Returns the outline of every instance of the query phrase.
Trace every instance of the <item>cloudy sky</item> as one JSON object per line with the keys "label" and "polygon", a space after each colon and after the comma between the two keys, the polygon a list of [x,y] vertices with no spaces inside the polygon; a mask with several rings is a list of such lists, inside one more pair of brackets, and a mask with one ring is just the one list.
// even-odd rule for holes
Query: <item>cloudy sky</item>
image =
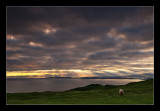
{"label": "cloudy sky", "polygon": [[17,77],[21,76],[28,77],[48,77],[52,76],[69,77],[81,77],[104,76],[122,76],[135,74],[154,73],[154,41],[153,32],[154,16],[153,7],[7,7],[7,30],[6,39],[7,43],[6,47],[7,59],[7,77]]}

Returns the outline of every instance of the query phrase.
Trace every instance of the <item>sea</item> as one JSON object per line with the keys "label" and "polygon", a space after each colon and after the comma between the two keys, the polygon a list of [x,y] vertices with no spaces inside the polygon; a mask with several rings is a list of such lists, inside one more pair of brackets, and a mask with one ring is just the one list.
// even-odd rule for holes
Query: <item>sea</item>
{"label": "sea", "polygon": [[7,78],[6,81],[6,92],[9,93],[20,93],[37,92],[43,92],[47,91],[58,92],[64,91],[72,89],[79,87],[83,87],[92,84],[109,85],[123,85],[127,84],[131,82],[133,82],[144,81],[140,79],[76,79],[70,78],[64,79],[58,78],[54,79],[56,78]]}

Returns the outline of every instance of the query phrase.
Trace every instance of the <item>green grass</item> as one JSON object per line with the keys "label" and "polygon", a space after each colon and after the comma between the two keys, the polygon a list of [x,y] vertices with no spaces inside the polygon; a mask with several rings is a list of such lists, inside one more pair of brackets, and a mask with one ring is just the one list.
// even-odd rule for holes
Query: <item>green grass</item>
{"label": "green grass", "polygon": [[[7,104],[56,104],[54,105],[61,104],[153,104],[153,79],[148,80],[139,82],[130,83],[126,85],[114,86],[108,86],[110,85],[104,86],[95,84],[86,86],[87,87],[76,88],[68,91],[60,92],[44,92],[24,93],[7,93]],[[124,91],[125,92],[123,96],[119,96],[118,93],[119,88],[122,88]]]}

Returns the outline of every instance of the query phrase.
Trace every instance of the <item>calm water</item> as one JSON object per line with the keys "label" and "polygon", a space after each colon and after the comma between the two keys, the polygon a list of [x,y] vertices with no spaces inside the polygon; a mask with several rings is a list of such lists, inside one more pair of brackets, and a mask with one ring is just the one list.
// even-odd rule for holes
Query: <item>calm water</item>
{"label": "calm water", "polygon": [[94,84],[109,85],[124,85],[131,82],[134,82],[143,81],[139,79],[52,79],[54,78],[40,79],[41,78],[37,79],[38,78],[30,79],[32,78],[26,79],[19,78],[17,79],[7,79],[7,93],[25,92],[37,92],[52,91],[56,92],[57,91],[63,91],[71,89],[78,87],[82,87],[90,84]]}

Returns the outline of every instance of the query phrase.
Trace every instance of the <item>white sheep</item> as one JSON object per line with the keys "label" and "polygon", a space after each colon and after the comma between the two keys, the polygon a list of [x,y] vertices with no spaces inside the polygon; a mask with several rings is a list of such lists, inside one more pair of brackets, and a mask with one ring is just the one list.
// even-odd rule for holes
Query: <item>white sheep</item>
{"label": "white sheep", "polygon": [[120,88],[119,91],[119,95],[122,96],[123,96],[124,92],[123,89]]}

